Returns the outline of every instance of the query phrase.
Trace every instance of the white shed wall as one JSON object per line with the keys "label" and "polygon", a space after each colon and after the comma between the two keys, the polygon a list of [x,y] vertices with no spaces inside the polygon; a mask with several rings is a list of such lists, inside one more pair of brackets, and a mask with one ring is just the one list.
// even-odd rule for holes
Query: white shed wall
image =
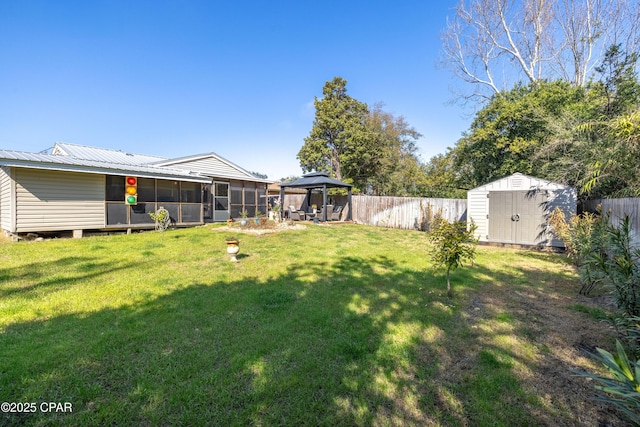
{"label": "white shed wall", "polygon": [[0,229],[10,232],[14,232],[14,226],[13,219],[15,210],[15,206],[13,203],[11,187],[12,189],[11,169],[7,167],[0,167]]}
{"label": "white shed wall", "polygon": [[19,168],[15,169],[16,195],[16,232],[29,232],[92,229],[105,227],[105,175]]}
{"label": "white shed wall", "polygon": [[468,191],[467,196],[467,219],[469,224],[473,220],[477,227],[476,232],[476,237],[482,241],[486,241],[486,237],[488,233],[488,221],[487,217],[488,211],[488,197],[487,199],[488,192],[484,191]]}

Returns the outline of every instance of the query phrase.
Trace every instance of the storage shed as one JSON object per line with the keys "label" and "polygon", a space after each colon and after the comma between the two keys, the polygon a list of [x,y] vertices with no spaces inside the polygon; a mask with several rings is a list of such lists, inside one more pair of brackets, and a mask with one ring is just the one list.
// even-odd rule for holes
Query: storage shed
{"label": "storage shed", "polygon": [[511,175],[468,191],[467,196],[468,222],[474,221],[477,226],[476,235],[481,242],[488,242],[508,244],[560,247],[565,245],[554,237],[548,230],[547,221],[548,216],[557,206],[568,216],[576,213],[577,193],[576,188],[518,173]]}

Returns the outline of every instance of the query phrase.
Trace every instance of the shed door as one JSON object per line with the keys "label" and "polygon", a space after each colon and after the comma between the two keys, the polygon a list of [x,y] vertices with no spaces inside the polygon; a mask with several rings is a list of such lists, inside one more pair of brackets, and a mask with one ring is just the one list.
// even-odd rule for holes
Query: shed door
{"label": "shed door", "polygon": [[518,244],[535,244],[541,241],[540,235],[544,229],[545,220],[544,211],[548,196],[545,191],[533,193],[528,191],[509,191],[505,192],[489,192],[489,241]]}

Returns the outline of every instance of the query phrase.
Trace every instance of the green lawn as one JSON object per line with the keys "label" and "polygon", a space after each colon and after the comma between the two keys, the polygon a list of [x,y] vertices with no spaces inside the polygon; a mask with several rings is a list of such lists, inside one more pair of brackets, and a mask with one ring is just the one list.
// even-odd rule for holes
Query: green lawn
{"label": "green lawn", "polygon": [[[505,425],[598,425],[579,422],[595,404],[587,401],[574,402],[559,385],[546,387],[540,377],[574,344],[568,339],[565,349],[555,341],[554,316],[535,306],[549,298],[565,308],[563,318],[578,319],[581,330],[594,328],[595,345],[610,345],[598,331],[601,322],[574,306],[590,302],[573,301],[577,288],[575,273],[563,256],[548,253],[480,247],[476,266],[452,273],[453,299],[447,299],[444,275],[430,272],[425,233],[351,225],[331,226],[310,225],[305,229],[265,235],[241,235],[239,263],[230,263],[224,239],[229,234],[207,227],[138,234],[0,244],[0,401],[37,403],[36,413],[0,413],[0,425],[311,425]],[[70,402],[73,412],[42,412],[41,402]],[[562,384],[574,391],[584,379],[572,376],[569,365],[563,375],[574,384]],[[587,358],[574,363],[590,366]]]}

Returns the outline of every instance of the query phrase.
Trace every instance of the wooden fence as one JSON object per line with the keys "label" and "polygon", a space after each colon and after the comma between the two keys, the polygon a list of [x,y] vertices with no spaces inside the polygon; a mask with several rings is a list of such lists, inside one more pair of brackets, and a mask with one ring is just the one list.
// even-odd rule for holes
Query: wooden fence
{"label": "wooden fence", "polygon": [[[437,215],[452,221],[466,221],[467,199],[447,199],[375,196],[353,195],[352,200],[353,207],[352,220],[361,224],[391,228],[421,230],[425,231],[429,229],[431,223]],[[299,195],[286,195],[283,206],[285,210],[291,205],[306,211],[310,208],[305,202],[305,194]],[[330,204],[346,206],[342,214],[343,221],[347,216],[347,196],[329,196]],[[310,204],[315,204],[319,207],[322,203],[322,194],[313,193]]]}
{"label": "wooden fence", "polygon": [[610,223],[616,227],[625,216],[629,217],[632,230],[632,238],[635,247],[640,247],[640,198],[619,198],[617,199],[598,199],[585,202],[584,206],[585,210],[594,212],[600,204],[603,213],[609,212],[610,217]]}

